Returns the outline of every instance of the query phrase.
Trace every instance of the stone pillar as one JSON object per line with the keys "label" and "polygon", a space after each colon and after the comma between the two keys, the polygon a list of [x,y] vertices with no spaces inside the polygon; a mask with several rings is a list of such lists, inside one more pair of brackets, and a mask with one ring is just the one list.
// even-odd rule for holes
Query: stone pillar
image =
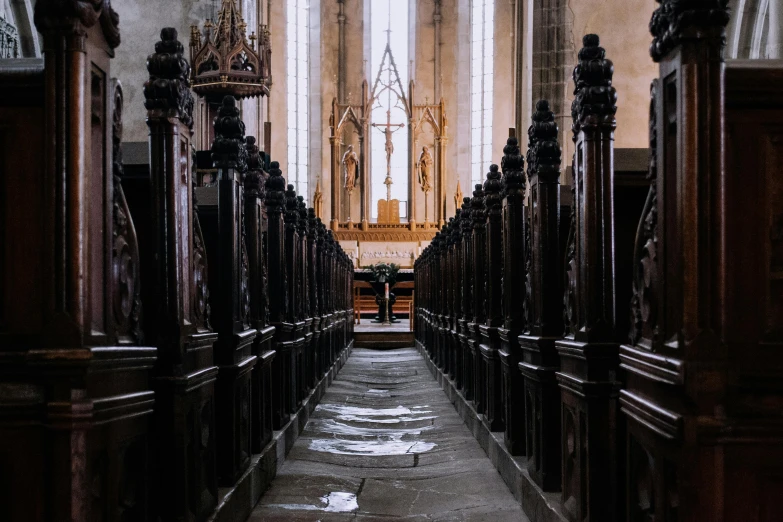
{"label": "stone pillar", "polygon": [[780,1],[771,0],[768,5],[769,27],[767,49],[767,58],[772,59],[779,59],[783,58],[783,6]]}

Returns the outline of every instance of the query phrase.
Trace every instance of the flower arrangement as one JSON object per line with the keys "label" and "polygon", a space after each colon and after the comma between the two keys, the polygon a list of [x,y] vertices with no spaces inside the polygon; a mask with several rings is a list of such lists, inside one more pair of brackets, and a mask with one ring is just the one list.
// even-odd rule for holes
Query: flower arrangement
{"label": "flower arrangement", "polygon": [[390,287],[394,285],[396,281],[400,267],[399,265],[393,263],[389,264],[385,263],[378,263],[369,267],[373,274],[374,280],[380,283],[389,283]]}

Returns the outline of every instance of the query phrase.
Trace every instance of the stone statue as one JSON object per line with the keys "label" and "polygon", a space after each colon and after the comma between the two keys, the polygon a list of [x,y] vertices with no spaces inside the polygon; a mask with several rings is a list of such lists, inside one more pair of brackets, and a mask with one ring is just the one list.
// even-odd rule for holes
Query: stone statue
{"label": "stone statue", "polygon": [[345,188],[349,193],[355,188],[358,177],[358,159],[357,155],[353,150],[353,145],[349,145],[342,159]]}
{"label": "stone statue", "polygon": [[426,193],[432,190],[432,168],[434,160],[427,146],[423,146],[421,154],[417,164],[419,172],[418,180],[424,192]]}

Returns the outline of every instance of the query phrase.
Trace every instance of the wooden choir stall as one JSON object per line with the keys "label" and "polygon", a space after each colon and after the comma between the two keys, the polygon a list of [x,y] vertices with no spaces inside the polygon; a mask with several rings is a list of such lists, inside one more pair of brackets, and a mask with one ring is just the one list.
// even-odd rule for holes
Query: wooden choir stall
{"label": "wooden choir stall", "polygon": [[[722,60],[728,11],[725,0],[662,1],[651,22],[653,59],[660,64],[660,77],[651,84],[650,155],[646,202],[629,208],[613,171],[617,92],[612,85],[613,67],[596,35],[585,35],[574,72],[572,202],[560,201],[561,151],[555,117],[546,101],[538,101],[528,134],[527,168],[515,137],[508,139],[500,168],[495,166],[416,262],[415,340],[443,385],[529,515],[536,520],[659,522],[783,520],[783,307],[781,287],[783,202],[783,63]],[[629,223],[636,227],[635,239],[623,232]]]}
{"label": "wooden choir stall", "polygon": [[[226,96],[217,114],[212,156],[218,175],[216,188],[194,190],[193,106],[190,66],[174,29],[164,29],[147,62],[150,77],[144,86],[145,107],[123,107],[122,87],[111,78],[111,60],[119,43],[118,17],[107,2],[37,1],[34,21],[44,40],[44,59],[7,62],[0,67],[0,210],[0,521],[171,521],[244,520],[275,473],[279,457],[286,452],[352,347],[353,265],[321,221],[287,185],[276,161],[266,173],[254,138],[246,136],[235,98]],[[149,128],[149,175],[124,193],[121,148],[123,111],[145,111]]]}

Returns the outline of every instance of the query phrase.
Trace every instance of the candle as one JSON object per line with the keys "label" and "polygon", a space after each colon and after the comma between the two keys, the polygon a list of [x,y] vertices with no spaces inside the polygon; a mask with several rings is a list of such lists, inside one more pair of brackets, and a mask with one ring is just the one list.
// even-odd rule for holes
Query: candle
{"label": "candle", "polygon": [[385,283],[385,296],[388,300],[389,296],[389,284],[387,283]]}

